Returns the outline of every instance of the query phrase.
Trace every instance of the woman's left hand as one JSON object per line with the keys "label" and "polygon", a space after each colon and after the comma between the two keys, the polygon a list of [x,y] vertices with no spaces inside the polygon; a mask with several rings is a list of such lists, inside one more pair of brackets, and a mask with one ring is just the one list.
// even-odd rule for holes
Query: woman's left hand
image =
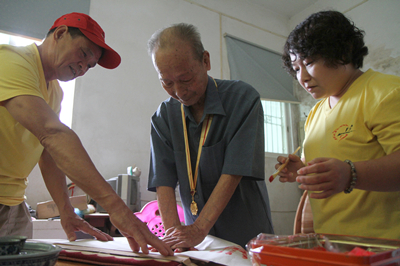
{"label": "woman's left hand", "polygon": [[320,157],[321,158],[316,158],[308,162],[306,166],[298,170],[298,174],[296,181],[301,184],[299,188],[315,192],[310,195],[311,198],[320,199],[326,198],[334,194],[344,191],[350,185],[351,174],[350,165],[337,159]]}

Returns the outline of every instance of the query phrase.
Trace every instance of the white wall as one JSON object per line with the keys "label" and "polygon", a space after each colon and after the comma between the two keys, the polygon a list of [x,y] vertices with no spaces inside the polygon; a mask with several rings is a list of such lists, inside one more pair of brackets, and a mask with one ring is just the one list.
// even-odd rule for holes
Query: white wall
{"label": "white wall", "polygon": [[[106,32],[106,41],[123,56],[121,66],[114,70],[107,70],[98,66],[76,81],[74,113],[72,128],[77,132],[96,166],[106,179],[126,172],[127,166],[135,165],[142,169],[141,182],[141,195],[143,203],[155,199],[155,194],[146,191],[150,151],[149,139],[150,129],[150,118],[160,103],[168,97],[159,84],[156,73],[146,50],[146,43],[153,32],[159,28],[177,22],[185,22],[194,24],[199,28],[204,45],[211,55],[211,70],[209,74],[216,78],[229,78],[229,71],[223,34],[228,33],[280,53],[286,37],[294,26],[312,12],[329,7],[327,3],[335,2],[339,11],[351,10],[345,14],[352,17],[357,25],[365,29],[367,43],[372,49],[373,60],[368,61],[367,65],[399,75],[399,18],[396,13],[400,8],[400,0],[383,0],[319,1],[313,6],[290,19],[248,4],[249,1],[229,0],[198,0],[194,1],[176,0],[112,0],[91,0],[90,15],[97,20]],[[274,226],[277,234],[291,234],[296,207],[301,193],[295,184],[282,184],[276,181],[272,183],[267,182],[271,203]],[[36,207],[36,202],[51,199],[43,186],[39,172],[35,169],[27,192],[28,202],[32,207]],[[267,178],[274,171],[275,157],[266,157],[266,174]],[[297,91],[306,104],[300,110],[307,113],[313,101]],[[377,62],[385,61],[389,66]]]}

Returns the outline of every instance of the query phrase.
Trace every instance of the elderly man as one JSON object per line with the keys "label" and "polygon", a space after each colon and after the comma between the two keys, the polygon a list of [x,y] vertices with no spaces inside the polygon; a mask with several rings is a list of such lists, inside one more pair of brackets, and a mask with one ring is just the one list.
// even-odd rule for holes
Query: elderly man
{"label": "elderly man", "polygon": [[[148,189],[157,192],[159,208],[166,232],[165,242],[173,248],[186,248],[195,246],[209,234],[234,242],[243,246],[259,233],[273,233],[267,189],[264,179],[264,131],[263,112],[259,95],[251,86],[241,81],[215,80],[206,73],[210,70],[210,55],[203,47],[199,34],[194,26],[181,23],[155,32],[148,43],[149,51],[162,86],[171,97],[162,103],[152,118],[151,141],[151,162]],[[176,210],[175,189],[178,183],[185,216],[186,227],[180,224]]]}
{"label": "elderly man", "polygon": [[152,245],[165,255],[171,255],[172,251],[167,245],[158,240],[121,200],[96,169],[76,134],[59,121],[58,115],[62,98],[62,92],[57,80],[67,81],[83,75],[97,64],[110,69],[117,67],[121,60],[119,55],[105,43],[104,31],[90,16],[80,13],[70,13],[57,19],[40,47],[34,44],[24,47],[15,47],[8,45],[0,45],[0,196],[0,235],[23,235],[32,236],[32,232],[28,229],[31,219],[24,200],[24,195],[27,184],[27,176],[38,162],[47,187],[59,209],[63,228],[71,241],[76,239],[74,231],[82,231],[90,234],[101,240],[111,240],[111,237],[92,227],[76,215],[69,201],[66,186],[66,175],[95,200],[109,213],[112,222],[129,241],[131,248],[137,252],[141,246],[143,253],[148,253],[147,243]]}

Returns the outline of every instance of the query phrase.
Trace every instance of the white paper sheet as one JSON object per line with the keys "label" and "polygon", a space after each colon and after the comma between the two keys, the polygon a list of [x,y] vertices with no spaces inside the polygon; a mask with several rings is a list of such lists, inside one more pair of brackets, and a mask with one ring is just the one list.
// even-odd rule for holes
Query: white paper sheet
{"label": "white paper sheet", "polygon": [[[252,265],[247,252],[240,246],[231,242],[212,236],[208,235],[203,242],[196,246],[199,251],[189,251],[178,253],[173,257],[163,257],[157,252],[150,252],[151,257],[171,259],[176,261],[180,261],[185,264],[185,256],[203,261],[211,261],[213,262],[231,266],[250,266]],[[36,239],[39,241],[55,244],[64,245],[68,245],[78,247],[98,249],[103,249],[119,251],[134,255],[129,246],[128,240],[124,237],[114,237],[114,241],[103,242],[92,239],[82,239],[72,242],[65,239]]]}

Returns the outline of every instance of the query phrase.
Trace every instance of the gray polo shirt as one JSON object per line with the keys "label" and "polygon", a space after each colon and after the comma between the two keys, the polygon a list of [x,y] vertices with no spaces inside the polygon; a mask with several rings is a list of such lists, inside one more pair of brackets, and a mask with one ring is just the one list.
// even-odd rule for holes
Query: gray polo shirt
{"label": "gray polo shirt", "polygon": [[[264,179],[264,117],[259,95],[253,87],[241,81],[217,80],[218,89],[211,77],[209,77],[204,110],[204,114],[199,124],[196,123],[188,107],[184,106],[187,127],[193,173],[195,169],[202,124],[206,114],[214,114],[213,119],[208,136],[202,149],[195,198],[200,213],[222,174],[239,175],[243,177],[227,206],[209,233],[210,234],[244,246],[252,238],[261,233],[273,233],[267,189]],[[174,188],[179,184],[179,190],[185,214],[185,221],[187,225],[192,224],[198,216],[193,216],[190,211],[191,196],[187,171],[183,128],[180,103],[172,97],[161,104],[152,118],[151,139],[151,159],[148,184],[148,190],[155,191],[157,186],[168,186]]]}

